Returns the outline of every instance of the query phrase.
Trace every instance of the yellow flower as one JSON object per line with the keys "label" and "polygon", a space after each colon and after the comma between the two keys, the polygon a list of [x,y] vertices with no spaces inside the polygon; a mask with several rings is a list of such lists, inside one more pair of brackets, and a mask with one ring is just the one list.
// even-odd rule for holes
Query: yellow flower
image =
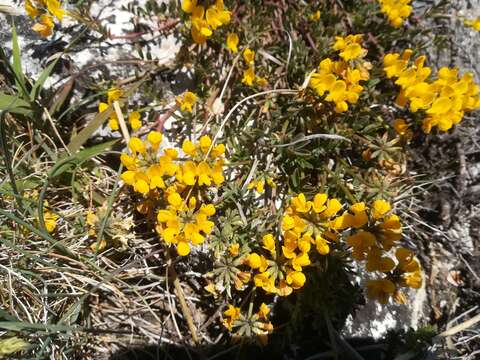
{"label": "yellow flower", "polygon": [[224,310],[224,314],[227,318],[229,318],[224,320],[224,326],[230,331],[232,331],[232,327],[234,323],[240,316],[240,308],[229,304],[228,308],[225,312]]}
{"label": "yellow flower", "polygon": [[255,51],[254,51],[247,47],[243,52],[243,57],[246,63],[251,67],[252,67],[253,63],[254,63]]}
{"label": "yellow flower", "polygon": [[231,318],[232,320],[236,320],[240,315],[240,308],[232,306],[229,303],[228,308],[225,312],[224,310],[224,315]]}
{"label": "yellow flower", "polygon": [[29,17],[30,17],[33,19],[37,17],[40,13],[40,11],[34,6],[30,0],[26,0],[25,3],[25,9]]}
{"label": "yellow flower", "polygon": [[[156,131],[151,131],[147,136],[147,140],[149,141],[151,145],[153,150],[155,151],[158,149],[159,145],[162,141],[163,140],[163,136],[160,132]],[[173,150],[171,149],[166,149],[165,152],[167,152],[167,150]]]}
{"label": "yellow flower", "polygon": [[328,195],[324,193],[319,193],[314,196],[314,197],[312,205],[315,213],[322,213],[327,208],[325,205],[326,202],[328,198]]}
{"label": "yellow flower", "polygon": [[431,107],[427,110],[427,114],[440,115],[446,114],[452,108],[453,104],[450,98],[448,97],[440,97],[434,101]]}
{"label": "yellow flower", "polygon": [[59,216],[47,210],[45,210],[43,216],[46,230],[50,233],[51,233],[55,230]]}
{"label": "yellow flower", "polygon": [[262,179],[258,181],[256,185],[256,189],[257,193],[262,194],[264,193],[264,187],[265,183],[263,179]]}
{"label": "yellow flower", "polygon": [[265,319],[266,320],[268,319],[268,315],[270,312],[270,308],[264,303],[263,302],[260,306],[259,310],[257,313],[257,315],[261,318]]}
{"label": "yellow flower", "polygon": [[128,155],[129,154],[122,153],[120,157],[120,159],[123,165],[129,170],[135,170],[136,168],[136,160],[135,158]]}
{"label": "yellow flower", "polygon": [[327,217],[331,217],[337,214],[340,209],[342,208],[342,204],[340,203],[338,199],[329,199],[327,203],[327,208],[323,211],[322,216]]}
{"label": "yellow flower", "polygon": [[187,13],[192,13],[195,8],[197,5],[197,0],[182,0],[182,10]]}
{"label": "yellow flower", "polygon": [[418,289],[421,287],[422,283],[422,276],[420,271],[416,271],[411,273],[405,274],[405,284],[409,287],[414,289]]}
{"label": "yellow flower", "polygon": [[273,189],[275,189],[277,186],[273,179],[269,177],[266,179],[266,183]]}
{"label": "yellow flower", "polygon": [[294,289],[298,289],[304,286],[306,279],[305,275],[300,271],[293,271],[288,273],[286,279],[288,284]]}
{"label": "yellow flower", "polygon": [[370,299],[377,300],[382,304],[386,304],[391,295],[392,296],[396,289],[394,283],[389,280],[385,279],[380,279],[376,280],[369,280],[367,283],[367,294]]}
{"label": "yellow flower", "polygon": [[375,200],[373,204],[372,213],[372,215],[373,219],[377,220],[381,218],[385,215],[391,210],[391,206],[387,201],[383,200]]}
{"label": "yellow flower", "polygon": [[258,76],[255,76],[255,82],[257,86],[262,87],[266,87],[268,84],[268,82],[266,78]]}
{"label": "yellow flower", "polygon": [[109,105],[110,105],[115,101],[119,100],[123,95],[123,91],[121,89],[115,88],[110,88],[107,92],[107,100]]}
{"label": "yellow flower", "polygon": [[248,266],[249,266],[253,269],[258,269],[262,265],[261,262],[262,259],[261,258],[258,254],[254,253],[250,253],[246,260]]}
{"label": "yellow flower", "polygon": [[212,143],[212,141],[208,135],[203,135],[199,140],[199,145],[203,153],[207,153]]}
{"label": "yellow flower", "polygon": [[355,43],[351,43],[353,44],[348,45],[339,55],[346,61],[354,60],[355,59],[362,55],[362,48],[359,44]]}
{"label": "yellow flower", "polygon": [[263,248],[264,248],[272,253],[274,253],[276,244],[275,245],[275,240],[272,234],[268,234],[264,236],[263,237],[262,242],[263,240]]}
{"label": "yellow flower", "polygon": [[211,178],[210,176],[212,171],[208,164],[203,161],[199,163],[197,167],[197,171],[196,175],[198,176],[198,185],[200,186],[204,185],[209,186],[211,185]]}
{"label": "yellow flower", "polygon": [[416,289],[420,288],[422,283],[421,266],[417,259],[414,258],[413,252],[408,249],[400,247],[396,251],[395,255],[398,261],[397,267],[397,271],[401,271],[403,279],[403,284],[401,281],[401,285],[410,287]]}
{"label": "yellow flower", "polygon": [[231,245],[228,250],[230,255],[233,257],[238,256],[239,252],[239,247],[241,246],[237,243],[235,243]]}
{"label": "yellow flower", "polygon": [[294,228],[295,224],[295,222],[294,218],[288,215],[286,215],[283,217],[282,226],[282,230],[285,231],[289,230]]}
{"label": "yellow flower", "polygon": [[187,256],[190,252],[190,245],[185,241],[179,241],[176,248],[177,250],[177,254],[180,256]]}
{"label": "yellow flower", "polygon": [[65,10],[61,9],[61,5],[59,1],[57,0],[46,0],[47,4],[47,8],[49,12],[53,15],[60,21],[62,20],[64,13],[65,15]]}
{"label": "yellow flower", "polygon": [[135,177],[136,173],[137,172],[128,170],[124,172],[123,172],[121,176],[121,178],[126,184],[131,185],[133,186],[135,182]]}
{"label": "yellow flower", "polygon": [[376,240],[375,235],[370,232],[366,231],[360,231],[347,237],[346,241],[348,245],[353,248],[352,256],[355,260],[360,261],[366,259],[366,252],[375,244]]}
{"label": "yellow flower", "polygon": [[321,17],[321,13],[318,9],[317,11],[309,16],[309,20],[314,21],[319,21]]}
{"label": "yellow flower", "polygon": [[[177,149],[172,148],[168,148],[164,150],[164,155],[165,153],[166,158],[164,158],[165,161],[171,163],[171,160],[173,160],[177,159],[178,155],[178,153]],[[169,175],[174,175],[172,174],[176,171],[171,171],[173,172]],[[153,142],[152,145],[153,147]],[[162,157],[161,160],[162,162]]]}
{"label": "yellow flower", "polygon": [[387,257],[381,257],[381,251],[378,247],[373,247],[370,251],[367,257],[367,261],[366,268],[367,271],[372,272],[377,271],[386,273],[391,271],[395,266],[395,262],[391,258]]}
{"label": "yellow flower", "polygon": [[150,188],[150,187],[147,181],[143,179],[140,179],[134,183],[134,189],[135,191],[143,194],[147,194],[149,192]]}
{"label": "yellow flower", "polygon": [[40,34],[40,35],[44,37],[48,37],[52,34],[52,30],[54,27],[53,17],[46,13],[41,15],[39,19],[39,23],[33,24],[35,25],[31,28],[36,32]]}
{"label": "yellow flower", "polygon": [[238,51],[239,36],[235,33],[229,33],[226,40],[227,48],[233,53],[237,53]]}
{"label": "yellow flower", "polygon": [[140,121],[141,116],[139,112],[136,111],[129,114],[129,122],[131,127],[133,131],[136,131],[141,128],[142,124],[141,119]]}
{"label": "yellow flower", "polygon": [[109,126],[110,127],[112,131],[118,131],[119,129],[119,124],[117,119],[115,118],[110,118],[108,122]]}
{"label": "yellow flower", "polygon": [[292,267],[296,270],[301,272],[302,268],[311,264],[308,254],[309,253],[301,253],[302,254],[295,256],[296,257],[291,260]]}
{"label": "yellow flower", "polygon": [[477,31],[479,31],[480,33],[480,16],[473,20],[466,20],[464,21],[465,25],[471,27]]}
{"label": "yellow flower", "polygon": [[326,240],[320,236],[317,236],[315,239],[316,248],[319,254],[322,255],[327,255],[330,251],[330,249],[327,240]]}
{"label": "yellow flower", "polygon": [[295,210],[296,211],[300,213],[308,213],[312,207],[312,203],[309,201],[307,201],[305,195],[301,192],[297,197],[293,197],[291,201],[291,203]]}
{"label": "yellow flower", "polygon": [[253,86],[254,78],[255,80],[255,75],[253,66],[249,66],[248,69],[244,70],[242,81],[242,83],[248,86]]}
{"label": "yellow flower", "polygon": [[192,92],[188,91],[183,94],[183,95],[176,98],[176,101],[182,111],[187,111],[191,112],[193,111],[193,107],[197,100],[197,96]]}
{"label": "yellow flower", "polygon": [[225,10],[221,10],[214,6],[212,6],[207,9],[206,14],[206,20],[209,26],[214,30],[215,30],[219,27],[230,22],[231,14],[229,11]]}
{"label": "yellow flower", "polygon": [[195,185],[195,184],[197,176],[197,167],[194,161],[186,161],[182,167],[182,177],[183,175],[182,182],[186,185],[192,186]]}
{"label": "yellow flower", "polygon": [[393,125],[396,132],[401,136],[410,137],[411,135],[411,131],[409,130],[409,126],[405,120],[403,119],[395,119],[394,123]]}
{"label": "yellow flower", "polygon": [[403,23],[404,19],[408,17],[411,13],[413,9],[409,4],[410,4],[412,0],[377,0],[381,6],[381,12],[387,15],[388,18],[391,25],[396,28],[400,27]]}
{"label": "yellow flower", "polygon": [[184,153],[193,157],[196,155],[196,151],[197,147],[190,141],[191,140],[185,139],[182,145],[182,149]]}
{"label": "yellow flower", "polygon": [[129,142],[129,148],[135,155],[136,153],[145,154],[146,152],[146,150],[144,142],[140,139],[136,137],[132,137]]}
{"label": "yellow flower", "polygon": [[225,150],[225,146],[224,144],[220,144],[216,146],[212,149],[212,150],[210,154],[213,159],[217,158],[224,154]]}
{"label": "yellow flower", "polygon": [[337,80],[332,86],[327,97],[324,99],[327,101],[335,102],[336,105],[335,110],[338,114],[344,112],[348,110],[348,105],[346,101],[348,98],[347,86],[345,81],[341,80]]}
{"label": "yellow flower", "polygon": [[167,198],[168,203],[175,209],[179,209],[182,207],[183,203],[183,201],[181,197],[177,192],[172,192],[174,193],[169,194]]}

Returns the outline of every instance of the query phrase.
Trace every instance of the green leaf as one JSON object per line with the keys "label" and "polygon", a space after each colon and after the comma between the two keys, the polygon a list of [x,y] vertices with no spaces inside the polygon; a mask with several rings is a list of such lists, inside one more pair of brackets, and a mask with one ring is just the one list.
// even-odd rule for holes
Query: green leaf
{"label": "green leaf", "polygon": [[12,48],[13,66],[13,70],[16,76],[16,84],[18,89],[22,91],[22,97],[27,100],[28,94],[26,90],[26,86],[25,79],[22,68],[21,59],[21,55],[15,24],[12,24]]}
{"label": "green leaf", "polygon": [[58,56],[55,60],[50,63],[42,72],[35,83],[30,93],[30,100],[32,101],[36,100],[45,82],[50,75],[61,56]]}
{"label": "green leaf", "polygon": [[112,140],[107,142],[89,147],[91,148],[84,149],[73,155],[72,156],[64,157],[58,160],[51,173],[51,176],[54,177],[58,176],[64,173],[73,167],[75,167],[89,159],[102,153],[109,148],[119,140]]}
{"label": "green leaf", "polygon": [[38,229],[29,223],[14,214],[10,211],[6,211],[0,208],[0,216],[4,216],[8,219],[15,222],[20,225],[25,227],[32,232],[46,240],[52,244],[52,246],[59,250],[62,254],[66,255],[72,258],[76,258],[79,256],[74,253],[69,249],[63,245],[60,241],[55,240],[51,235],[44,231]]}
{"label": "green leaf", "polygon": [[74,326],[51,324],[42,324],[30,323],[18,321],[0,321],[0,329],[8,330],[13,331],[17,331],[34,330],[46,332],[63,332],[78,331],[83,329],[78,326]]}
{"label": "green leaf", "polygon": [[0,309],[0,319],[11,321],[18,321],[18,319],[17,318],[6,311],[2,309]]}
{"label": "green leaf", "polygon": [[[42,184],[41,180],[37,178],[27,178],[29,179],[21,180],[16,180],[16,184],[18,188],[19,192],[22,192],[29,189],[33,189],[37,187]],[[8,182],[4,182],[0,184],[0,193],[3,192],[11,191],[13,190],[11,185],[12,184]]]}
{"label": "green leaf", "polygon": [[67,146],[68,150],[72,153],[77,152],[81,147],[90,137],[105,121],[110,115],[112,111],[112,107],[110,107],[103,112],[96,114],[91,122],[74,137]]}
{"label": "green leaf", "polygon": [[[71,92],[73,88],[73,86],[75,82],[75,78],[73,77],[68,81],[63,85],[63,86],[59,88],[57,92],[53,97],[53,99],[50,106],[49,112],[53,115],[56,111],[60,110]],[[57,117],[58,122],[60,119],[60,117]]]}
{"label": "green leaf", "polygon": [[9,112],[23,115],[28,117],[33,116],[33,112],[31,108],[29,103],[17,96],[8,95],[0,92],[0,111],[5,111]]}

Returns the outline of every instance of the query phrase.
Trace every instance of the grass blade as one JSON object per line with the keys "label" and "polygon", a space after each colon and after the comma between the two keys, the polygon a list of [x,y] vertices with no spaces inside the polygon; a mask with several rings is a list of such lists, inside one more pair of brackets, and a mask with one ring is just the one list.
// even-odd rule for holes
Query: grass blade
{"label": "grass blade", "polygon": [[37,98],[39,94],[42,89],[43,85],[47,79],[50,75],[58,61],[61,57],[61,55],[59,55],[56,59],[49,64],[42,72],[35,83],[30,93],[30,100],[34,102]]}
{"label": "grass blade", "polygon": [[17,96],[8,95],[0,92],[0,111],[5,111],[26,116],[29,117],[33,116],[33,112],[31,108],[29,103]]}
{"label": "grass blade", "polygon": [[92,121],[73,138],[67,146],[68,150],[72,153],[77,152],[81,147],[90,137],[105,121],[110,115],[112,108],[110,107],[102,113],[97,113],[94,117]]}
{"label": "grass blade", "polygon": [[18,89],[22,92],[22,97],[25,99],[29,98],[26,88],[25,78],[23,73],[21,61],[21,55],[16,28],[14,23],[12,23],[12,48],[13,66],[13,70],[16,75],[16,81]]}

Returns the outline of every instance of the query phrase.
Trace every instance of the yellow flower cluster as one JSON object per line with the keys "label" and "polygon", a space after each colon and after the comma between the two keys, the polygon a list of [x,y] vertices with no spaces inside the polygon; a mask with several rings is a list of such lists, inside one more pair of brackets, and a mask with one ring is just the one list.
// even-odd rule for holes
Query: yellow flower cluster
{"label": "yellow flower cluster", "polygon": [[480,32],[480,16],[475,19],[470,20],[466,20],[464,21],[465,25],[470,27],[479,32]]}
{"label": "yellow flower cluster", "polygon": [[187,256],[190,252],[190,244],[195,245],[201,245],[213,229],[214,223],[207,218],[214,215],[216,210],[213,204],[203,204],[199,207],[195,197],[190,197],[187,206],[179,193],[172,188],[167,193],[168,208],[158,211],[157,218],[158,223],[157,230],[159,234],[167,244],[176,244],[177,252],[180,256]]}
{"label": "yellow flower cluster", "polygon": [[197,97],[195,93],[188,91],[185,92],[185,93],[180,96],[176,96],[176,102],[177,106],[179,106],[182,111],[187,111],[191,113],[192,113],[193,109],[193,107],[197,101]]}
{"label": "yellow flower cluster", "polygon": [[65,10],[61,9],[61,3],[57,0],[25,0],[25,9],[28,15],[33,19],[39,21],[31,28],[39,34],[44,37],[49,37],[52,33],[52,31],[55,25],[54,22],[54,17],[56,17],[60,22],[65,14]]}
{"label": "yellow flower cluster", "polygon": [[[245,284],[253,278],[254,285],[269,294],[288,296],[295,290],[303,287],[307,279],[303,269],[311,264],[311,256],[323,256],[329,254],[331,243],[343,238],[351,250],[351,256],[356,261],[364,263],[368,272],[383,274],[384,278],[367,281],[367,293],[369,297],[385,303],[392,294],[397,302],[404,302],[404,295],[398,290],[402,287],[420,288],[422,280],[420,265],[410,250],[400,247],[395,250],[396,261],[389,256],[402,236],[402,228],[399,217],[391,212],[391,204],[384,200],[375,200],[369,208],[362,202],[353,204],[341,214],[339,213],[343,207],[340,201],[323,193],[318,193],[309,201],[302,193],[292,199],[283,216],[281,228],[282,232],[281,238],[277,239],[271,234],[263,235],[261,247],[254,251],[240,254],[244,264],[250,268],[251,274],[238,270],[239,276],[237,290],[243,290]],[[233,244],[229,249],[230,256],[234,257],[239,256],[239,244]],[[316,250],[312,255],[312,249]]]}
{"label": "yellow flower cluster", "polygon": [[396,251],[395,256],[397,260],[397,264],[391,273],[385,278],[370,280],[366,283],[368,297],[378,301],[383,304],[387,303],[391,296],[394,298],[396,302],[404,304],[406,300],[403,294],[400,290],[401,287],[409,287],[415,289],[420,288],[422,283],[421,267],[417,259],[414,258],[413,252],[408,249],[400,247]]}
{"label": "yellow flower cluster", "polygon": [[265,190],[265,183],[273,189],[277,187],[276,183],[274,181],[271,177],[262,177],[257,179],[253,180],[247,185],[247,190],[251,190],[255,188],[256,192],[260,194],[263,194]]}
{"label": "yellow flower cluster", "polygon": [[337,37],[333,47],[335,51],[340,51],[339,55],[342,59],[336,62],[329,58],[325,59],[320,63],[318,71],[312,74],[309,85],[315,90],[318,95],[322,97],[326,94],[325,100],[329,102],[335,103],[335,111],[339,114],[348,110],[348,104],[356,104],[360,94],[363,90],[363,86],[360,85],[360,81],[364,81],[369,79],[369,69],[371,69],[371,64],[363,59],[368,52],[361,46],[361,35],[349,35],[346,37]]}
{"label": "yellow flower cluster", "polygon": [[381,7],[381,12],[387,15],[391,25],[396,28],[399,28],[403,23],[406,18],[409,17],[412,12],[412,7],[410,4],[413,0],[378,0]]}
{"label": "yellow flower cluster", "polygon": [[404,302],[404,297],[399,290],[400,287],[420,288],[422,282],[420,262],[413,258],[413,253],[409,250],[401,247],[397,248],[395,254],[397,262],[388,255],[402,236],[402,227],[399,217],[391,212],[391,204],[384,200],[375,200],[370,209],[363,203],[356,203],[350,206],[349,210],[334,220],[332,227],[338,230],[344,230],[350,227],[350,235],[346,237],[346,243],[352,248],[352,258],[360,262],[366,261],[366,268],[367,272],[386,274],[385,278],[367,281],[367,295],[371,298],[383,303],[387,302],[390,296],[394,295],[397,302]]}
{"label": "yellow flower cluster", "polygon": [[132,186],[135,192],[142,194],[148,198],[142,204],[139,211],[150,214],[154,201],[160,202],[160,209],[157,213],[157,232],[167,244],[176,244],[178,254],[182,256],[188,255],[190,251],[190,244],[198,245],[204,242],[207,235],[211,234],[214,224],[207,218],[215,214],[215,207],[211,204],[201,203],[193,192],[208,187],[221,185],[224,180],[223,171],[225,146],[221,144],[212,147],[212,140],[207,136],[202,136],[197,145],[188,140],[183,141],[182,149],[188,159],[179,159],[177,150],[173,148],[166,148],[160,156],[158,150],[162,140],[162,134],[153,130],[147,136],[145,141],[135,137],[131,138],[129,146],[132,156],[125,153],[121,155],[122,164],[128,169],[121,175],[122,180],[128,185]]}
{"label": "yellow flower cluster", "polygon": [[244,61],[248,67],[243,73],[242,83],[248,86],[253,86],[255,82],[255,84],[260,87],[264,87],[268,85],[267,80],[263,77],[257,76],[255,73],[254,60],[255,62],[255,51],[254,51],[247,47],[243,53],[243,57]]}
{"label": "yellow flower cluster", "polygon": [[[120,101],[124,94],[122,90],[117,88],[110,88],[107,92],[107,103],[100,102],[98,106],[98,112],[101,113],[105,111],[112,105],[114,101]],[[128,118],[129,123],[132,130],[135,131],[139,130],[142,126],[141,115],[137,110],[133,112],[129,113]],[[113,109],[109,117],[109,127],[114,131],[118,131],[119,127],[118,118],[116,113]]]}
{"label": "yellow flower cluster", "polygon": [[426,116],[423,120],[422,126],[425,133],[429,133],[433,127],[437,127],[442,131],[447,131],[462,120],[465,113],[480,108],[479,88],[473,81],[473,73],[467,73],[460,77],[457,67],[452,69],[443,66],[439,71],[435,80],[429,80],[431,73],[431,68],[424,66],[426,56],[420,56],[411,62],[413,50],[406,50],[403,54],[393,53],[387,54],[384,58],[384,69],[388,78],[395,78],[395,84],[399,85],[401,89],[396,101],[397,105],[404,107],[409,103],[409,107],[412,112],[424,111]]}
{"label": "yellow flower cluster", "polygon": [[[330,224],[335,216],[342,206],[337,199],[328,199],[327,194],[316,194],[312,201],[307,201],[303,193],[291,199],[291,204],[285,211],[282,221],[282,232],[281,243],[278,242],[272,234],[266,234],[262,240],[262,248],[245,256],[244,263],[249,266],[253,274],[253,280],[256,287],[261,288],[267,293],[282,296],[288,296],[296,289],[303,287],[306,281],[306,277],[302,270],[311,264],[310,253],[313,244],[320,255],[327,255],[330,250],[328,242],[337,239],[334,231],[330,229]],[[245,277],[248,282],[249,277]]]}
{"label": "yellow flower cluster", "polygon": [[205,12],[205,7],[201,5],[197,5],[197,0],[182,0],[182,10],[191,15],[191,34],[195,43],[200,44],[204,44],[208,38],[212,36],[214,31],[218,28],[231,22],[231,12],[225,8],[223,0],[216,0],[214,5],[210,6]]}
{"label": "yellow flower cluster", "polygon": [[265,303],[262,303],[257,312],[250,315],[242,313],[240,308],[229,304],[227,310],[225,310],[223,314],[225,318],[223,321],[224,326],[231,332],[232,332],[234,328],[238,329],[237,334],[240,337],[251,336],[252,333],[258,336],[259,340],[265,345],[267,342],[267,338],[268,334],[273,332],[273,327],[272,322],[268,321],[270,309]]}

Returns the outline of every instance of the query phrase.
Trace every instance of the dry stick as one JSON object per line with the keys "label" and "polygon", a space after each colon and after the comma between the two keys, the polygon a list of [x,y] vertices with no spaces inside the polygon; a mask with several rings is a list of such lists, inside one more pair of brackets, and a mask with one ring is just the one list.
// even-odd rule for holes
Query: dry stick
{"label": "dry stick", "polygon": [[[170,311],[170,314],[172,318],[172,322],[175,328],[180,339],[183,340],[183,337],[181,333],[177,323],[175,317],[174,309],[172,305],[173,299],[171,299],[169,288],[169,275],[168,277],[169,270],[171,266],[168,264],[166,268],[166,274],[165,279],[166,277],[166,283],[167,299]],[[168,257],[168,253],[167,251],[167,255]]]}
{"label": "dry stick", "polygon": [[[216,100],[219,99],[219,101],[223,104],[222,100],[224,96],[228,86],[230,79],[232,76],[234,70],[240,58],[241,54],[241,51],[234,59],[226,78],[225,81],[224,85],[220,94],[218,98],[214,99],[212,103],[212,107]],[[215,115],[216,114],[211,114],[207,120],[206,121],[201,130],[202,134],[206,129],[208,125],[208,124]]]}
{"label": "dry stick", "polygon": [[173,282],[180,304],[182,312],[186,321],[193,340],[195,344],[199,344],[199,340],[196,329],[190,309],[186,302],[184,294],[179,280],[178,275],[175,269],[173,262],[172,262],[170,267],[171,275],[172,273]]}
{"label": "dry stick", "polygon": [[274,89],[272,90],[264,91],[246,97],[236,104],[235,105],[224,118],[218,130],[213,139],[209,149],[205,156],[205,160],[209,155],[214,146],[215,143],[224,127],[226,123],[233,114],[237,109],[239,107],[244,103],[254,98],[262,96],[271,94],[292,95],[298,94],[298,90],[286,89]]}
{"label": "dry stick", "polygon": [[439,337],[447,337],[452,336],[459,332],[467,329],[468,328],[473,326],[479,322],[480,322],[480,314],[477,314],[477,315],[470,319],[445,331],[436,336]]}
{"label": "dry stick", "polygon": [[118,102],[119,101],[114,101],[113,104],[114,109],[116,113],[120,127],[122,134],[126,142],[127,146],[128,146],[130,139],[130,137],[129,132],[124,119],[122,111]]}

